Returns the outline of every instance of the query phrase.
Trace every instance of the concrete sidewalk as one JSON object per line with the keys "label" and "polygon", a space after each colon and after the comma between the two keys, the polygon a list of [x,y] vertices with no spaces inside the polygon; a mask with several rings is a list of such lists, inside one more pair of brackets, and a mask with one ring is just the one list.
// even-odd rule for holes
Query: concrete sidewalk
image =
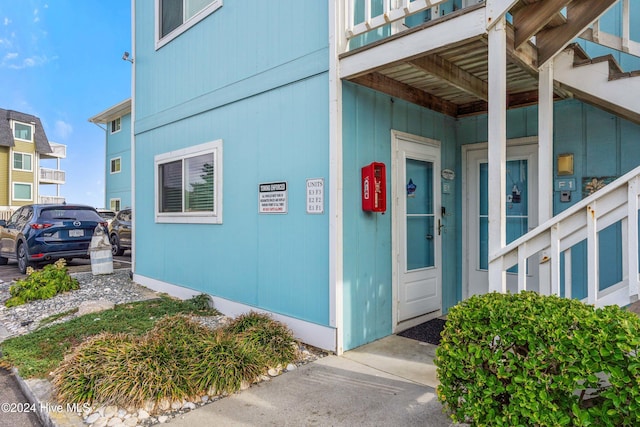
{"label": "concrete sidewalk", "polygon": [[257,384],[248,389],[204,406],[169,421],[168,425],[189,427],[211,425],[238,426],[442,426],[452,426],[451,421],[442,412],[442,406],[437,400],[434,388],[437,384],[433,362],[436,347],[398,336],[391,336],[339,356],[328,356],[268,381]]}

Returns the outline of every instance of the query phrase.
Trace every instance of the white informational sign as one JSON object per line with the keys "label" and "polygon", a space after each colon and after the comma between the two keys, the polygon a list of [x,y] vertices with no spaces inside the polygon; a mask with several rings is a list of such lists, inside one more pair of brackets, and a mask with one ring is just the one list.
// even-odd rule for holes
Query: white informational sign
{"label": "white informational sign", "polygon": [[278,182],[276,183],[267,183],[259,184],[259,213],[278,214],[287,213],[288,206],[287,191],[287,182]]}
{"label": "white informational sign", "polygon": [[316,178],[314,179],[307,179],[306,182],[306,212],[309,214],[322,214],[324,211],[324,178]]}

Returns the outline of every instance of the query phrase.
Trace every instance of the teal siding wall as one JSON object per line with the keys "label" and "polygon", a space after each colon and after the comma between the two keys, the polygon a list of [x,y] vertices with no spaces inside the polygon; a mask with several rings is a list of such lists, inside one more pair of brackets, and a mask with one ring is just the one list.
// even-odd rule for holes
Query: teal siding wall
{"label": "teal siding wall", "polygon": [[[131,113],[121,117],[121,131],[112,134],[110,131],[110,124],[107,125],[106,137],[107,141],[106,145],[105,168],[106,173],[105,198],[105,203],[104,207],[109,208],[111,199],[121,199],[121,208],[131,206],[132,202],[131,195],[131,173],[132,169],[131,158]],[[110,173],[111,159],[121,157],[121,169],[120,173]]]}
{"label": "teal siding wall", "polygon": [[[374,161],[383,162],[387,167],[387,188],[390,195],[391,183],[391,129],[442,141],[441,167],[454,169],[456,160],[455,131],[455,120],[434,112],[356,85],[345,83],[343,87],[343,121],[344,237],[344,350],[350,349],[390,334],[392,330],[392,279],[391,200],[388,200],[387,211],[384,215],[363,212],[361,208],[360,168]],[[455,285],[459,263],[456,254],[456,225],[452,216],[445,218],[446,231],[443,236],[443,305],[449,307],[459,300],[459,292]],[[458,204],[453,187],[450,193],[442,195],[442,204],[447,207],[448,212],[455,212]]]}
{"label": "teal siding wall", "polygon": [[[153,1],[136,1],[136,125],[136,273],[145,276],[322,325],[329,325],[329,217],[328,44],[326,2],[225,2],[223,7],[157,51],[154,47]],[[154,219],[154,155],[219,139],[223,139],[223,225],[155,224]],[[258,214],[258,184],[278,181],[288,181],[288,213],[280,215]],[[307,178],[325,178],[325,213],[321,215],[306,214],[306,182]],[[245,28],[260,28],[264,31],[257,37]],[[295,12],[295,19],[283,19]]]}

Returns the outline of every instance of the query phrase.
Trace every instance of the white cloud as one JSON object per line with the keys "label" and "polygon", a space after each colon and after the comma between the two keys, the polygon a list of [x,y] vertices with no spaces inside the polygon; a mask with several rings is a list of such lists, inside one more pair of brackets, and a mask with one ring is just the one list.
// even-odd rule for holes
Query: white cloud
{"label": "white cloud", "polygon": [[71,135],[73,131],[73,127],[69,124],[61,120],[57,120],[55,123],[55,133],[61,140],[65,140]]}
{"label": "white cloud", "polygon": [[40,19],[38,15],[39,14],[39,10],[36,8],[33,13],[34,17],[34,21],[32,22],[39,22]]}
{"label": "white cloud", "polygon": [[16,53],[9,53],[4,56],[2,62],[0,63],[0,67],[6,67],[12,69],[22,69],[34,67],[43,65],[49,62],[48,58],[44,56],[34,56],[20,60],[19,59],[19,55]]}
{"label": "white cloud", "polygon": [[10,18],[6,17],[3,19],[3,23],[6,27],[7,26],[12,23],[12,20]]}

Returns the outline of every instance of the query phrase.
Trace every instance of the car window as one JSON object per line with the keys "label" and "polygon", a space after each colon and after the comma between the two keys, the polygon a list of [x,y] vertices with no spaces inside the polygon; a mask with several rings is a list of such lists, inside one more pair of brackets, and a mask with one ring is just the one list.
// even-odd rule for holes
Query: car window
{"label": "car window", "polygon": [[127,211],[129,210],[125,211],[121,211],[118,215],[118,219],[121,221],[130,221],[131,219],[131,211]]}
{"label": "car window", "polygon": [[20,208],[11,215],[9,222],[12,223],[16,223],[21,216],[24,209],[25,208]]}
{"label": "car window", "polygon": [[101,221],[102,219],[97,213],[96,211],[90,209],[68,208],[53,208],[41,210],[40,219],[47,220],[68,220],[91,221]]}
{"label": "car window", "polygon": [[99,215],[105,219],[111,219],[115,217],[115,213],[111,212],[99,212]]}

